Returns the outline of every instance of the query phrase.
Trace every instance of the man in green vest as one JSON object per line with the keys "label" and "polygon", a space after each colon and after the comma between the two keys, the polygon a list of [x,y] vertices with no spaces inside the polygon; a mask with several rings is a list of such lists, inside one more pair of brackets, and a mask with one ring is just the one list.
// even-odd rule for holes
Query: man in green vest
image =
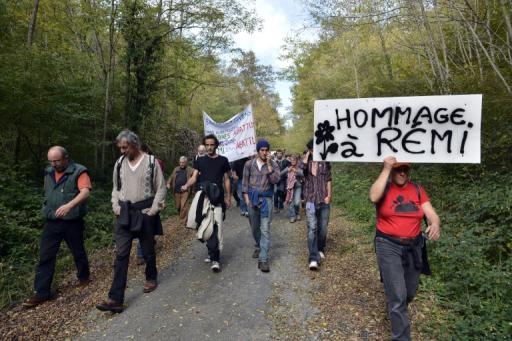
{"label": "man in green vest", "polygon": [[84,217],[87,212],[86,200],[92,187],[87,168],[72,161],[66,149],[60,146],[54,146],[48,150],[48,161],[50,165],[45,171],[44,186],[44,202],[42,212],[46,221],[41,238],[39,263],[36,268],[33,296],[24,302],[23,306],[29,308],[41,304],[51,298],[51,285],[55,269],[56,258],[61,242],[65,240],[73,256],[77,268],[78,286],[86,286],[89,282],[89,265],[87,256],[84,246]]}

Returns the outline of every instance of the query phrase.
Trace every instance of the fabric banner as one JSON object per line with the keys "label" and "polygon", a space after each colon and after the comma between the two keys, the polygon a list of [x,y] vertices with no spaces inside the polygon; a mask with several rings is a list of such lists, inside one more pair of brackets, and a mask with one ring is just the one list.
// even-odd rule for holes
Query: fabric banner
{"label": "fabric banner", "polygon": [[351,99],[317,100],[314,106],[314,160],[320,161],[363,162],[381,162],[387,155],[394,155],[399,162],[430,163],[480,163],[481,114],[482,108],[482,95],[468,95],[401,97]]}
{"label": "fabric banner", "polygon": [[250,157],[256,153],[256,143],[255,125],[251,106],[249,105],[244,111],[239,113],[225,122],[221,123],[215,122],[207,113],[203,112],[203,116],[205,135],[212,134],[216,135],[219,140],[220,144],[217,152],[221,155],[227,157],[230,162],[246,157]]}

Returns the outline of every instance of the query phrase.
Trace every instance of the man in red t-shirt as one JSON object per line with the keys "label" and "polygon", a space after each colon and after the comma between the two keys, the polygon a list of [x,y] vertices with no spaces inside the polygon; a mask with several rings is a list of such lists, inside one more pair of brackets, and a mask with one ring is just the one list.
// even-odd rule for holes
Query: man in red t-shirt
{"label": "man in red t-shirt", "polygon": [[430,240],[437,240],[440,235],[440,220],[431,204],[428,196],[422,187],[409,181],[409,175],[411,167],[410,163],[398,163],[395,157],[389,156],[384,159],[384,166],[379,176],[370,189],[369,198],[377,206],[377,215],[375,245],[378,263],[388,304],[388,311],[391,322],[391,340],[410,340],[410,326],[407,309],[408,303],[414,298],[419,282],[419,278],[422,268],[422,248],[424,241],[421,235],[421,223],[424,215],[429,223],[426,232]]}

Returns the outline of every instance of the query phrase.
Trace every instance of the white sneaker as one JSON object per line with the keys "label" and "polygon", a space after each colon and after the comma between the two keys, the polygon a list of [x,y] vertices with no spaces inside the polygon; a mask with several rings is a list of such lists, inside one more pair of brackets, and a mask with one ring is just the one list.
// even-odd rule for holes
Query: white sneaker
{"label": "white sneaker", "polygon": [[212,271],[215,272],[220,272],[220,263],[216,261],[213,261],[211,267]]}
{"label": "white sneaker", "polygon": [[309,264],[309,269],[312,270],[316,270],[318,269],[318,265],[317,261],[311,261]]}
{"label": "white sneaker", "polygon": [[211,261],[212,260],[208,257],[209,258],[205,258],[204,261],[206,263],[210,263]]}
{"label": "white sneaker", "polygon": [[319,253],[321,260],[324,260],[326,258],[324,253],[321,251],[319,251]]}

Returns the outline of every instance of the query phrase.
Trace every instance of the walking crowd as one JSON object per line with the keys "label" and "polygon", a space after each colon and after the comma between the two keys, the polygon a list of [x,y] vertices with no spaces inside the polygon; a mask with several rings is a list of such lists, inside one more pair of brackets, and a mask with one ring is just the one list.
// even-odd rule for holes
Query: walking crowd
{"label": "walking crowd", "polygon": [[[315,272],[326,259],[327,236],[333,191],[332,186],[331,166],[329,162],[313,160],[313,139],[309,141],[302,155],[289,154],[279,149],[273,152],[268,140],[260,139],[256,146],[256,155],[240,159],[230,163],[226,157],[218,154],[219,141],[215,135],[204,136],[190,167],[188,156],[180,156],[178,164],[165,181],[163,162],[151,153],[135,133],[126,129],[118,135],[116,141],[120,154],[113,168],[112,211],[116,218],[114,233],[116,252],[111,286],[106,299],[96,305],[98,310],[119,313],[123,311],[130,253],[133,240],[138,239],[137,254],[139,264],[145,264],[144,293],[150,293],[158,287],[158,274],[155,247],[155,236],[163,233],[160,213],[166,206],[167,191],[171,192],[178,214],[178,227],[195,229],[198,240],[205,242],[208,254],[205,260],[216,274],[222,270],[223,228],[226,210],[230,208],[234,196],[241,215],[247,217],[254,244],[252,257],[258,260],[256,268],[265,273],[270,271],[272,216],[287,208],[287,218],[291,224],[304,218],[307,226],[308,268]],[[375,246],[378,264],[387,300],[393,340],[410,340],[410,328],[407,307],[416,294],[421,273],[429,274],[425,240],[421,230],[422,219],[427,221],[426,236],[435,241],[440,237],[440,221],[424,189],[409,180],[411,164],[399,163],[393,156],[384,158],[382,171],[371,187],[368,197],[377,209]],[[49,167],[45,170],[43,215],[46,221],[40,243],[39,257],[34,282],[34,294],[22,304],[27,308],[34,307],[50,299],[57,254],[64,239],[74,258],[77,270],[77,286],[84,286],[90,284],[90,273],[88,260],[84,245],[84,218],[87,213],[87,199],[92,188],[88,168],[73,161],[63,146],[53,146],[48,151]]]}

